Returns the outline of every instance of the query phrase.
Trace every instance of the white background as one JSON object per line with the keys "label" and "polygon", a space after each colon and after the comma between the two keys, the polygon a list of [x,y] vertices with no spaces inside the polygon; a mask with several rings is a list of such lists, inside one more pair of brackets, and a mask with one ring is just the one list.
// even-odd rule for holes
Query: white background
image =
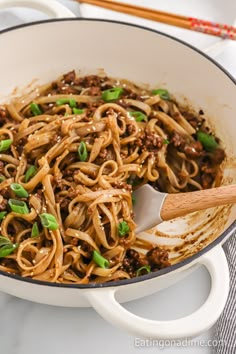
{"label": "white background", "polygon": [[[109,325],[91,309],[70,309],[35,304],[0,293],[0,353],[9,354],[65,354],[85,354],[92,353],[105,354],[109,353],[116,354],[146,354],[162,353],[163,349],[151,343],[149,347],[136,347],[135,338]],[[208,294],[210,286],[210,280],[205,268],[200,268],[178,284],[156,294],[124,305],[135,313],[153,319],[174,319],[190,313],[198,308],[204,301]],[[206,0],[142,0],[130,1],[125,1],[139,5],[147,6],[162,10],[225,23],[232,24],[236,16],[236,1]],[[138,24],[160,30],[178,37],[190,43],[203,50],[219,42],[217,38],[129,16],[116,13],[87,5],[81,5],[82,16],[115,19]],[[194,340],[196,347],[192,341],[187,347],[185,340],[182,347],[175,346],[171,348],[167,342],[164,350],[165,354],[176,354],[180,353],[203,354],[212,353],[212,347],[207,342],[212,338],[213,328]],[[18,24],[24,20],[33,20],[43,18],[41,13],[19,10],[0,12],[0,29],[8,25]],[[215,58],[236,77],[236,42],[225,42],[224,51]],[[59,0],[67,4],[78,14],[79,10],[77,4],[71,5],[71,1]],[[140,343],[138,338],[136,343]]]}

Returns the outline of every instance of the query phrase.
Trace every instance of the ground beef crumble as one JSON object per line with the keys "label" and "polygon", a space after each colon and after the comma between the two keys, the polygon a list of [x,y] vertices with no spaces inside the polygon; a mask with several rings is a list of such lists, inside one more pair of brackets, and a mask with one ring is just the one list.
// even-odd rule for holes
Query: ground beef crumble
{"label": "ground beef crumble", "polygon": [[136,277],[138,269],[144,266],[149,266],[152,272],[159,270],[166,267],[170,266],[169,258],[168,253],[166,250],[164,250],[157,246],[148,251],[146,255],[141,256],[138,252],[133,249],[129,249],[126,251],[126,255],[124,259],[122,264],[121,269],[127,272],[130,276],[131,277]]}
{"label": "ground beef crumble", "polygon": [[175,147],[183,147],[185,145],[185,141],[184,137],[183,137],[179,134],[176,132],[174,132],[172,136],[170,141],[173,145]]}
{"label": "ground beef crumble", "polygon": [[81,85],[82,87],[86,88],[95,87],[93,86],[97,87],[101,86],[102,83],[107,80],[107,77],[102,77],[95,75],[89,75],[81,78],[77,78],[75,81],[76,86],[77,85]]}
{"label": "ground beef crumble", "polygon": [[[138,139],[133,143],[131,142],[129,145],[129,152],[132,153],[134,149],[135,146],[140,146],[142,152],[143,151],[148,151],[153,153],[157,153],[162,147],[164,142],[163,138],[157,134],[156,133],[145,130],[144,132],[140,134]],[[132,125],[128,126],[130,127],[129,130],[131,130]]]}
{"label": "ground beef crumble", "polygon": [[160,247],[156,247],[147,252],[146,257],[150,265],[152,270],[157,270],[170,266],[169,258],[168,253],[166,250],[160,248]]}
{"label": "ground beef crumble", "polygon": [[70,84],[75,81],[76,75],[74,70],[72,71],[71,71],[63,75],[63,78],[65,82],[66,83]]}
{"label": "ground beef crumble", "polygon": [[186,144],[183,149],[186,155],[191,158],[195,158],[201,156],[203,151],[203,147],[201,143],[199,141],[195,141],[188,144]]}

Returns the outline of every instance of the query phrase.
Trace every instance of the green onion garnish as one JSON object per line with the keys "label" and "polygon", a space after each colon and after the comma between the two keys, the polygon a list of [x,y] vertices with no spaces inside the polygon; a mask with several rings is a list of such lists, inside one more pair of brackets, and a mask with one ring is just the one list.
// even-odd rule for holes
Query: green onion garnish
{"label": "green onion garnish", "polygon": [[147,117],[145,114],[139,111],[132,111],[134,112],[129,112],[132,117],[134,117],[137,122],[146,121],[147,121],[148,118]]}
{"label": "green onion garnish", "polygon": [[12,244],[11,240],[9,238],[2,236],[0,236],[0,258],[6,257],[7,256],[13,252],[18,246],[18,244]]}
{"label": "green onion garnish", "polygon": [[0,183],[4,181],[6,178],[4,176],[0,176]]}
{"label": "green onion garnish", "polygon": [[23,198],[27,198],[29,195],[28,193],[20,184],[16,183],[12,183],[10,186],[10,187],[15,193],[17,197]]}
{"label": "green onion garnish", "polygon": [[60,99],[56,100],[56,105],[58,106],[66,104],[70,104],[68,105],[72,108],[75,108],[76,106],[76,101],[73,99],[65,98]]}
{"label": "green onion garnish", "polygon": [[163,144],[170,144],[170,141],[167,139],[163,139]]}
{"label": "green onion garnish", "polygon": [[12,139],[8,139],[0,141],[0,152],[3,152],[8,150],[11,145],[13,141]]}
{"label": "green onion garnish", "polygon": [[2,221],[5,217],[7,213],[7,211],[3,211],[1,212],[0,213],[0,221]]}
{"label": "green onion garnish", "polygon": [[161,96],[159,97],[165,100],[169,100],[170,99],[170,95],[168,91],[164,89],[154,89],[156,90],[152,90],[152,94],[157,95]]}
{"label": "green onion garnish", "polygon": [[84,113],[84,109],[73,108],[72,110],[74,114],[80,114]]}
{"label": "green onion garnish", "polygon": [[116,87],[103,91],[102,95],[102,99],[106,102],[114,101],[115,100],[119,99],[123,92],[123,88],[117,87]]}
{"label": "green onion garnish", "polygon": [[123,221],[118,224],[118,228],[119,236],[124,236],[129,233],[130,229],[126,221]]}
{"label": "green onion garnish", "polygon": [[40,218],[42,226],[51,230],[55,230],[58,229],[59,226],[55,217],[54,216],[54,215],[48,213],[44,213],[40,215]]}
{"label": "green onion garnish", "polygon": [[24,180],[25,184],[26,183],[33,177],[37,174],[37,169],[36,167],[32,165],[33,166],[30,166],[26,172]]}
{"label": "green onion garnish", "polygon": [[87,160],[88,155],[87,148],[85,142],[82,141],[79,146],[78,149],[78,153],[80,161],[84,162],[85,161]]}
{"label": "green onion garnish", "polygon": [[30,104],[30,107],[31,111],[34,116],[41,115],[43,113],[38,104],[37,104],[33,102]]}
{"label": "green onion garnish", "polygon": [[36,221],[33,225],[31,232],[31,237],[33,238],[38,236],[39,234],[39,230],[37,222]]}
{"label": "green onion garnish", "polygon": [[28,214],[29,212],[29,211],[28,207],[26,203],[22,201],[13,199],[9,199],[8,203],[12,211],[19,214]]}
{"label": "green onion garnish", "polygon": [[7,245],[12,244],[11,240],[10,239],[3,236],[0,236],[0,247],[3,246]]}
{"label": "green onion garnish", "polygon": [[146,273],[150,273],[151,271],[151,267],[147,265],[145,266],[143,266],[138,269],[136,273],[136,276],[144,275],[142,274],[145,269]]}
{"label": "green onion garnish", "polygon": [[198,141],[202,144],[206,151],[213,152],[218,146],[218,144],[213,136],[208,134],[201,131],[198,131],[197,133],[197,137]]}
{"label": "green onion garnish", "polygon": [[6,244],[6,245],[1,247],[0,250],[0,258],[3,258],[9,255],[15,251],[17,249],[18,245],[17,243],[13,244]]}
{"label": "green onion garnish", "polygon": [[95,250],[93,252],[92,258],[93,260],[99,267],[104,268],[109,268],[109,261],[103,257],[100,253]]}

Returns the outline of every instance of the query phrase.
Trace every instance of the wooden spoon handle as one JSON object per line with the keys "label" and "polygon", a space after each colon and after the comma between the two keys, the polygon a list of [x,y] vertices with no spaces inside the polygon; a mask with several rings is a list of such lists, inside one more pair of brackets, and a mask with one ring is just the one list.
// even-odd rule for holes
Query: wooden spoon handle
{"label": "wooden spoon handle", "polygon": [[169,220],[173,218],[183,216],[189,213],[200,210],[206,209],[212,207],[228,204],[236,203],[236,185],[229,185],[216,188],[209,189],[193,192],[184,193],[168,194],[164,201],[161,211],[161,216],[162,220]]}

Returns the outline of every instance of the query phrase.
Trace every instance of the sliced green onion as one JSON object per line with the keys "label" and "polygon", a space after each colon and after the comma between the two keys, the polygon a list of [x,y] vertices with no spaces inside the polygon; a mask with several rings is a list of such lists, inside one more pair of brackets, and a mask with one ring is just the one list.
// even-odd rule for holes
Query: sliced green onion
{"label": "sliced green onion", "polygon": [[3,258],[9,255],[15,251],[18,247],[18,244],[16,243],[14,244],[7,244],[4,246],[0,248],[0,258]]}
{"label": "sliced green onion", "polygon": [[134,112],[129,112],[132,117],[134,117],[137,122],[146,121],[147,121],[148,118],[146,117],[148,116],[143,113],[139,111],[132,111]]}
{"label": "sliced green onion", "polygon": [[102,99],[106,102],[114,101],[115,100],[119,99],[123,92],[123,88],[118,87],[114,87],[114,88],[109,89],[102,92]]}
{"label": "sliced green onion", "polygon": [[29,195],[27,191],[25,190],[26,189],[19,184],[17,183],[12,183],[10,186],[11,189],[15,192],[16,196],[20,197],[21,198],[27,198]]}
{"label": "sliced green onion", "polygon": [[7,211],[3,211],[1,212],[0,213],[0,221],[2,221],[5,217],[7,213]]}
{"label": "sliced green onion", "polygon": [[163,139],[163,144],[170,144],[170,141],[167,139]]}
{"label": "sliced green onion", "polygon": [[36,167],[32,165],[33,166],[30,166],[26,172],[24,180],[25,184],[26,183],[33,177],[37,174],[37,169]]}
{"label": "sliced green onion", "polygon": [[4,176],[0,175],[0,183],[4,181],[6,178]]}
{"label": "sliced green onion", "polygon": [[198,131],[197,134],[197,138],[200,143],[201,141],[201,143],[205,149],[206,150],[210,152],[212,152],[219,146],[214,137],[213,136],[208,134],[201,131]]}
{"label": "sliced green onion", "polygon": [[3,152],[8,150],[11,145],[13,141],[12,139],[8,139],[0,141],[0,152]]}
{"label": "sliced green onion", "polygon": [[38,104],[37,104],[33,102],[30,104],[30,107],[31,111],[34,116],[41,115],[43,113]]}
{"label": "sliced green onion", "polygon": [[38,236],[39,234],[39,230],[37,222],[36,221],[33,225],[31,232],[31,237],[33,238]]}
{"label": "sliced green onion", "polygon": [[109,268],[109,261],[103,257],[100,253],[95,250],[93,252],[92,258],[93,260],[99,267],[104,268]]}
{"label": "sliced green onion", "polygon": [[136,276],[144,275],[142,274],[145,269],[146,273],[150,273],[151,271],[151,267],[147,265],[145,266],[143,266],[138,269],[136,273]]}
{"label": "sliced green onion", "polygon": [[119,236],[124,236],[129,233],[130,229],[126,221],[123,221],[118,224],[118,228]]}
{"label": "sliced green onion", "polygon": [[84,113],[84,109],[73,108],[72,110],[74,114],[80,114]]}
{"label": "sliced green onion", "polygon": [[12,244],[11,240],[10,239],[3,236],[0,236],[0,247],[3,246],[7,245]]}
{"label": "sliced green onion", "polygon": [[65,98],[60,99],[56,100],[56,105],[58,106],[66,104],[70,104],[68,105],[72,108],[75,108],[76,106],[76,101],[73,99]]}
{"label": "sliced green onion", "polygon": [[28,214],[29,212],[29,211],[28,207],[26,203],[22,201],[13,199],[9,199],[8,203],[12,211],[19,214]]}
{"label": "sliced green onion", "polygon": [[78,153],[80,161],[84,162],[85,161],[87,160],[88,155],[87,148],[85,142],[82,141],[79,146],[78,149]]}
{"label": "sliced green onion", "polygon": [[58,229],[59,226],[55,217],[54,216],[54,215],[48,213],[44,213],[40,215],[40,218],[42,226],[51,230],[55,230]]}
{"label": "sliced green onion", "polygon": [[161,96],[159,97],[165,100],[169,100],[170,99],[170,95],[168,91],[164,89],[154,89],[156,90],[152,90],[152,94],[157,95]]}

